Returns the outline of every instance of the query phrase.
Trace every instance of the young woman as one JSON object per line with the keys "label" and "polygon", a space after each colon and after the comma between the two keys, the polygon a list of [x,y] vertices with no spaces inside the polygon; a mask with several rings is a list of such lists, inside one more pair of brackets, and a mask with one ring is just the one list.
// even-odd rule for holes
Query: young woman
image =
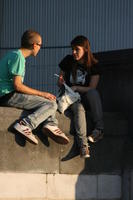
{"label": "young woman", "polygon": [[[59,65],[60,69],[60,74],[58,82],[59,87],[60,86],[62,85],[64,81],[75,91],[80,93],[81,97],[81,102],[77,102],[71,105],[70,108],[73,114],[74,120],[74,127],[76,131],[76,138],[78,146],[80,150],[80,156],[84,158],[90,157],[88,142],[88,140],[92,142],[96,142],[103,137],[103,128],[104,130],[103,118],[102,107],[100,97],[96,89],[99,80],[98,67],[98,59],[97,61],[91,52],[89,42],[87,38],[83,36],[76,36],[71,42],[72,51],[72,55],[68,55],[61,61]],[[86,110],[90,110],[92,117],[94,128],[92,132],[87,139],[86,120]]]}

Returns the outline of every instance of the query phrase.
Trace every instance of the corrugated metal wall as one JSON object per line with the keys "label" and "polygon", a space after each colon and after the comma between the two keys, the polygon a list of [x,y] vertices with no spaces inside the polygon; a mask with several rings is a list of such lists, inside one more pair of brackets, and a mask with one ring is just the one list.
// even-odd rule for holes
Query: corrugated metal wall
{"label": "corrugated metal wall", "polygon": [[[113,50],[118,49],[133,48],[133,0],[0,0],[0,47],[5,48],[18,47],[20,44],[20,39],[23,32],[27,29],[32,28],[40,32],[43,38],[43,43],[45,47],[49,47],[68,46],[73,37],[79,34],[87,36],[91,44],[91,48],[93,52]],[[56,81],[53,77],[53,73],[58,72],[58,64],[60,60],[66,53],[70,52],[70,48],[48,48],[42,50],[36,58],[30,58],[27,63],[28,67],[26,81],[33,87],[48,90],[56,93],[57,89],[55,85]],[[0,51],[0,57],[4,54],[6,50],[2,49]]]}

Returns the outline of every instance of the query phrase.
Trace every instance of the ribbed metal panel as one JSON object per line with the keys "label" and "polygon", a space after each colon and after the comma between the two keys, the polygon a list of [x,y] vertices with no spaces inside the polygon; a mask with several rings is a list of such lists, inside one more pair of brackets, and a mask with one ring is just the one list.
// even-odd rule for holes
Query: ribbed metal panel
{"label": "ribbed metal panel", "polygon": [[20,36],[26,28],[33,28],[41,32],[46,46],[61,46],[68,45],[73,37],[78,34],[83,34],[87,36],[91,43],[93,51],[101,51],[124,48],[132,48],[133,44],[133,2],[132,0],[0,0],[1,4],[3,8],[2,16],[2,32],[1,36],[2,46],[15,46],[19,44]]}
{"label": "ribbed metal panel", "polygon": [[[43,43],[45,47],[56,46],[68,46],[73,37],[80,34],[87,36],[91,44],[91,48],[93,52],[113,50],[118,49],[133,48],[133,0],[0,0],[0,12],[1,10],[0,26],[1,30],[0,35],[0,43],[1,47],[16,47],[20,46],[20,37],[25,30],[31,28],[40,32],[43,38]],[[46,89],[56,92],[57,88],[53,84],[53,76],[54,72],[58,72],[58,64],[60,60],[71,49],[55,49],[49,48],[51,49],[42,49],[39,55],[34,59],[29,59],[28,63],[30,74],[28,71],[28,83],[37,88]],[[1,49],[0,53],[1,57],[5,51]],[[32,73],[33,68],[37,72]]]}

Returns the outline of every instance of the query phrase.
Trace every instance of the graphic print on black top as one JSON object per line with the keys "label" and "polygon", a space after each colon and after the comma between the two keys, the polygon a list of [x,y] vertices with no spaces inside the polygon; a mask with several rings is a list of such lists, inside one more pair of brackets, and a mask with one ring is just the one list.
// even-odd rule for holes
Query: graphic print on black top
{"label": "graphic print on black top", "polygon": [[71,84],[75,83],[77,85],[84,85],[86,81],[86,78],[87,72],[80,67],[78,67],[76,74],[76,80],[74,81],[71,73],[70,76],[70,83],[73,83]]}

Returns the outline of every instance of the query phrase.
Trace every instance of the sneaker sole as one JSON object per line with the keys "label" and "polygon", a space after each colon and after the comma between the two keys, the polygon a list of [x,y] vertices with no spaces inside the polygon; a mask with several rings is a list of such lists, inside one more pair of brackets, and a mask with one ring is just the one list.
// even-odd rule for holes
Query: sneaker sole
{"label": "sneaker sole", "polygon": [[91,158],[90,157],[90,155],[85,155],[87,156],[79,156],[83,159]]}
{"label": "sneaker sole", "polygon": [[93,143],[95,143],[102,139],[103,139],[103,135],[99,137],[98,138],[96,141],[90,136],[88,138],[89,141]]}
{"label": "sneaker sole", "polygon": [[32,142],[33,143],[37,145],[38,143],[37,139],[35,140],[23,134],[23,132],[21,132],[18,128],[14,126],[14,128],[18,133],[22,134],[23,137],[27,139],[27,140]]}
{"label": "sneaker sole", "polygon": [[43,133],[48,137],[49,137],[55,141],[56,143],[60,144],[65,145],[69,143],[69,139],[61,136],[60,134],[60,136],[52,134],[54,133],[47,128],[45,126],[43,129]]}

